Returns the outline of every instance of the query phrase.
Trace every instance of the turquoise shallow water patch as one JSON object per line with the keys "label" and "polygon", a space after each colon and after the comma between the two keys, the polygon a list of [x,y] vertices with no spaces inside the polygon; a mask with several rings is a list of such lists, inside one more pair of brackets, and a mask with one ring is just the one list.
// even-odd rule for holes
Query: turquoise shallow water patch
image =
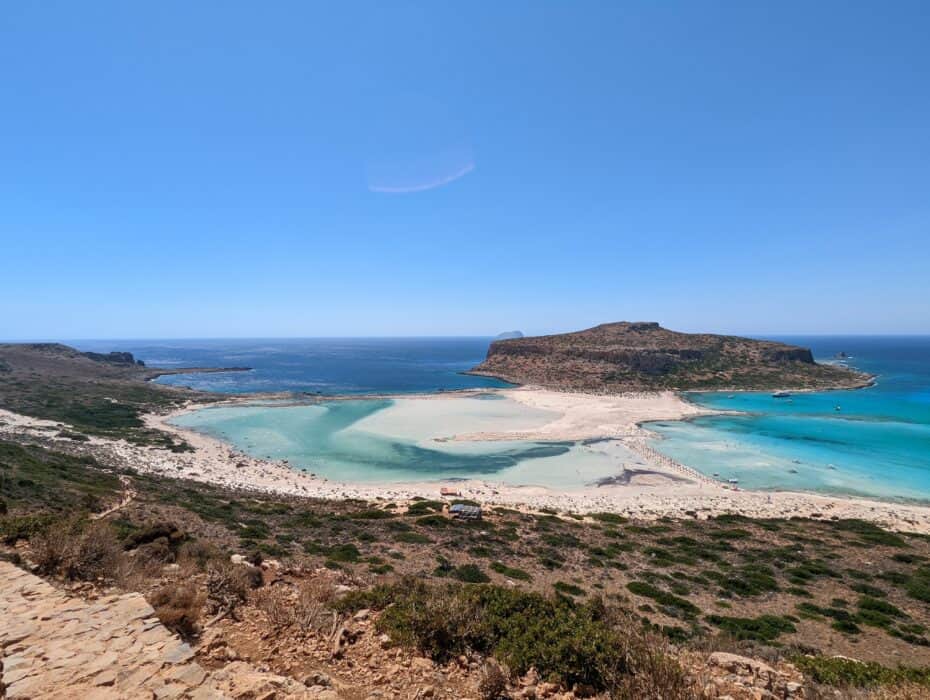
{"label": "turquoise shallow water patch", "polygon": [[853,356],[848,363],[878,376],[876,386],[861,390],[795,394],[788,398],[775,398],[769,393],[716,393],[688,395],[693,402],[713,408],[740,411],[740,415],[710,416],[682,422],[660,422],[647,425],[661,436],[653,445],[662,452],[709,475],[716,473],[723,479],[736,478],[743,487],[757,489],[803,490],[930,501],[930,338],[858,338],[791,339],[813,348],[819,357],[830,357],[841,351]]}
{"label": "turquoise shallow water patch", "polygon": [[287,460],[294,466],[337,481],[386,483],[423,480],[481,478],[516,484],[531,484],[570,488],[619,474],[625,466],[642,466],[639,458],[614,441],[592,444],[514,440],[456,440],[454,436],[529,429],[549,422],[557,414],[530,408],[509,399],[490,400],[481,396],[469,398],[329,401],[321,404],[280,407],[248,406],[210,408],[179,416],[174,423],[223,439],[243,451],[261,459]]}

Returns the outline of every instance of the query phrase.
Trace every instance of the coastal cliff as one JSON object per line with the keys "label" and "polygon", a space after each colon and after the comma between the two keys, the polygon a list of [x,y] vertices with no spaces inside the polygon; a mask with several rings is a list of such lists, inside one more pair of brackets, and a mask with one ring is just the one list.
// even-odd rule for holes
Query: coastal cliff
{"label": "coastal cliff", "polygon": [[809,349],[777,342],[722,335],[681,333],[665,329],[655,322],[616,322],[572,333],[494,341],[490,346],[485,361],[468,373],[492,377],[520,384],[532,384],[560,390],[614,393],[629,391],[683,389],[753,390],[850,388],[867,385],[871,377],[849,369],[816,363]]}

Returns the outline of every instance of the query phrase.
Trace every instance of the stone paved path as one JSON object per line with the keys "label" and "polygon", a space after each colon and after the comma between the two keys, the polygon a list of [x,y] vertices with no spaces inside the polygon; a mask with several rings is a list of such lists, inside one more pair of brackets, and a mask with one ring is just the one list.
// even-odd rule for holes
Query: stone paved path
{"label": "stone paved path", "polygon": [[91,602],[64,594],[41,579],[6,562],[0,562],[0,677],[8,699],[41,698],[82,698],[89,700],[116,698],[222,698],[222,694],[205,682],[208,674],[195,662],[193,650],[169,631],[154,616],[154,611],[140,594],[134,593],[110,596]]}

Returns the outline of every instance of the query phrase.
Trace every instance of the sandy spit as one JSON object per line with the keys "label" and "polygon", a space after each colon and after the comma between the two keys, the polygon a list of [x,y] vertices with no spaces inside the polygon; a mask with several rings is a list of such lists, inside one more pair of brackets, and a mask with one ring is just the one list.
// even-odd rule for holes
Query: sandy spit
{"label": "sandy spit", "polygon": [[[134,445],[125,441],[93,437],[89,442],[77,444],[56,435],[63,425],[0,410],[0,435],[17,439],[41,438],[45,442],[60,440],[95,454],[105,463],[129,467],[143,472],[210,483],[236,489],[328,499],[363,499],[373,501],[404,501],[415,497],[440,498],[442,487],[452,488],[462,496],[490,505],[500,505],[535,511],[547,509],[577,513],[612,512],[636,518],[654,519],[666,516],[704,518],[726,513],[757,517],[862,518],[896,530],[930,533],[930,506],[792,492],[755,492],[732,488],[707,477],[654,451],[647,443],[650,433],[639,424],[652,420],[675,420],[708,412],[670,392],[608,396],[558,392],[531,387],[493,390],[525,405],[556,412],[559,417],[532,431],[455,435],[454,440],[494,439],[577,440],[604,438],[617,440],[637,452],[648,466],[648,472],[631,475],[627,483],[556,490],[540,486],[513,486],[483,480],[418,482],[386,485],[338,483],[291,467],[286,462],[255,459],[214,438],[175,426],[168,421],[179,414],[213,405],[243,404],[241,398],[209,404],[192,404],[169,413],[147,415],[144,419],[147,426],[174,434],[194,447],[194,452],[182,453]],[[451,400],[478,392],[450,392],[403,398],[427,400]]]}

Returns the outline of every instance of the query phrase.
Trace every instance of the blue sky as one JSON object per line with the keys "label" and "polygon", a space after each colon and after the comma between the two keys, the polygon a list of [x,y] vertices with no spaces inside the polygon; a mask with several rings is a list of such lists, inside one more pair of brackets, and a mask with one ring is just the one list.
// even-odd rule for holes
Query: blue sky
{"label": "blue sky", "polygon": [[930,5],[924,2],[449,2],[391,3],[88,2],[5,2],[0,16],[0,338],[33,338],[492,334],[515,327],[531,333],[575,329],[610,320],[657,320],[674,329],[756,333],[930,333]]}

